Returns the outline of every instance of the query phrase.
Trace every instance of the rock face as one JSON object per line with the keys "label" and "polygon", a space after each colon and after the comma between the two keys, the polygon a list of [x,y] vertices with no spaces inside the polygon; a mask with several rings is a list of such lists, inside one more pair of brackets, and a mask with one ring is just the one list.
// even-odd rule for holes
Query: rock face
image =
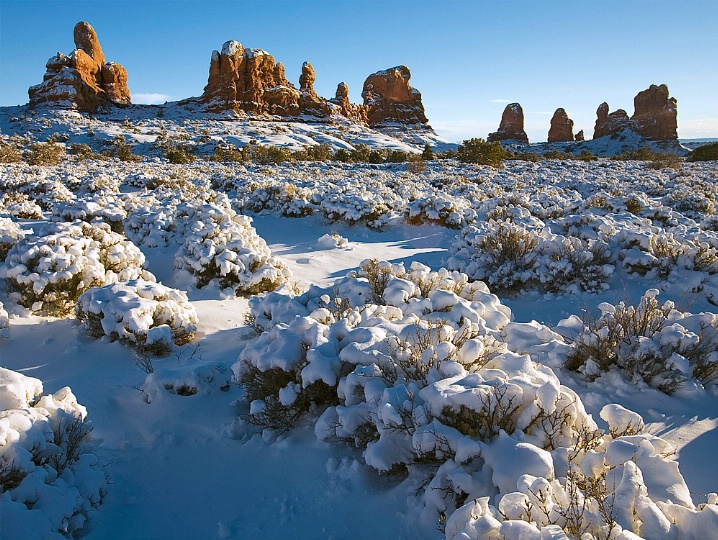
{"label": "rock face", "polygon": [[362,96],[366,113],[368,125],[372,127],[393,123],[412,124],[428,124],[421,98],[421,93],[409,85],[409,80],[411,76],[409,68],[405,66],[398,66],[374,73],[367,78],[363,86]]}
{"label": "rock face", "polygon": [[582,130],[578,131],[575,136],[575,141],[578,142],[584,141],[585,140],[584,131]]}
{"label": "rock face", "polygon": [[525,144],[529,143],[528,137],[524,130],[524,113],[519,103],[510,103],[504,110],[498,131],[490,134],[487,139],[488,142],[502,141],[507,140],[513,140],[521,142]]}
{"label": "rock face", "polygon": [[81,111],[94,112],[102,105],[113,104],[127,105],[131,103],[130,93],[127,84],[127,71],[120,64],[112,62],[106,63],[97,35],[92,26],[85,22],[79,22],[74,29],[74,38],[76,49],[66,56],[60,53],[48,60],[43,83],[29,88],[30,106],[35,106],[45,103],[76,108]]}
{"label": "rock face", "polygon": [[555,112],[551,120],[550,128],[548,134],[548,143],[574,141],[573,128],[574,122],[568,116],[563,108],[558,108]]}
{"label": "rock face", "polygon": [[677,102],[675,98],[670,98],[667,86],[664,84],[659,86],[653,84],[647,89],[638,93],[634,99],[634,114],[630,119],[625,111],[620,109],[610,114],[608,104],[604,102],[598,107],[594,135],[594,139],[629,129],[648,139],[657,140],[677,140]]}
{"label": "rock face", "polygon": [[633,127],[628,115],[625,110],[619,109],[609,114],[609,106],[605,101],[597,108],[597,118],[594,129],[594,139],[614,134]]}
{"label": "rock face", "polygon": [[349,90],[348,86],[344,81],[338,84],[335,97],[329,101],[339,109],[339,114],[360,123],[367,123],[367,110],[363,105],[357,104],[352,104],[349,99]]}
{"label": "rock face", "polygon": [[301,113],[319,117],[328,117],[331,112],[330,108],[326,100],[318,97],[313,87],[313,85],[316,80],[316,75],[313,67],[309,62],[305,62],[302,66],[302,72],[299,79],[300,87],[300,96],[299,105]]}
{"label": "rock face", "polygon": [[632,120],[638,133],[646,138],[654,140],[672,140],[677,139],[677,102],[675,98],[669,98],[669,92],[666,84],[660,86],[652,85],[647,89],[637,94],[634,99],[634,113]]}
{"label": "rock face", "polygon": [[213,50],[210,65],[208,82],[201,97],[201,101],[207,104],[207,109],[212,112],[241,111],[256,114],[270,114],[284,116],[297,116],[300,112],[299,102],[302,95],[285,77],[283,64],[276,62],[270,54],[260,49],[245,49],[239,42],[229,41],[223,44],[221,52]]}

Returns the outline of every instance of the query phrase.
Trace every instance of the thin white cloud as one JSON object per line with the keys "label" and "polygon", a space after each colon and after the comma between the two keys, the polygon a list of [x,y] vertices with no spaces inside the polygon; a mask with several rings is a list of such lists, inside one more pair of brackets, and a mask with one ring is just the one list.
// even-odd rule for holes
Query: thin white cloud
{"label": "thin white cloud", "polygon": [[160,93],[134,93],[131,95],[133,103],[138,104],[148,104],[153,105],[162,104],[172,99],[172,97],[168,95]]}
{"label": "thin white cloud", "polygon": [[490,100],[490,103],[510,103],[510,100],[504,99],[494,99]]}

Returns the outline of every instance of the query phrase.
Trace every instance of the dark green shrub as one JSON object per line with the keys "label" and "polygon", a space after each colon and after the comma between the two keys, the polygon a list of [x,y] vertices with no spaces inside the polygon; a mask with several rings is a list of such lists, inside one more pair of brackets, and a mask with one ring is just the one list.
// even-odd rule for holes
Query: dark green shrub
{"label": "dark green shrub", "polygon": [[487,142],[483,139],[479,138],[472,138],[472,139],[464,141],[458,146],[457,157],[459,161],[467,163],[474,163],[482,165],[488,165],[497,168],[503,168],[503,161],[506,157],[506,152],[499,142]]}
{"label": "dark green shrub", "polygon": [[247,147],[238,148],[231,145],[226,147],[220,146],[216,148],[214,156],[212,158],[213,161],[222,162],[246,162],[251,158]]}
{"label": "dark green shrub", "polygon": [[434,159],[434,155],[433,150],[430,144],[426,142],[424,149],[422,153],[422,156],[424,160],[429,161]]}
{"label": "dark green shrub", "polygon": [[718,160],[718,142],[714,142],[699,147],[693,150],[687,157],[687,161],[691,162],[702,161],[713,161]]}
{"label": "dark green shrub", "polygon": [[408,153],[400,150],[389,150],[387,156],[386,161],[390,163],[405,163],[408,159]]}
{"label": "dark green shrub", "polygon": [[117,135],[113,140],[113,153],[116,157],[122,161],[129,161],[133,162],[142,160],[140,156],[136,155],[132,152],[132,146],[127,143],[123,135]]}
{"label": "dark green shrub", "polygon": [[186,164],[191,163],[196,160],[196,156],[189,151],[189,150],[177,147],[171,147],[166,150],[165,156],[168,161],[173,164]]}
{"label": "dark green shrub", "polygon": [[351,161],[351,156],[349,152],[345,149],[341,148],[343,149],[339,149],[334,153],[333,158],[336,161],[347,163]]}
{"label": "dark green shrub", "polygon": [[366,144],[360,143],[350,152],[350,160],[353,162],[361,162],[365,163],[369,161],[371,150]]}
{"label": "dark green shrub", "polygon": [[0,147],[0,163],[9,163],[18,162],[22,160],[22,154],[19,149],[15,146],[10,144],[2,144]]}
{"label": "dark green shrub", "polygon": [[252,161],[260,165],[277,164],[293,160],[292,159],[292,152],[287,148],[282,148],[274,146],[256,145],[252,145],[250,149]]}
{"label": "dark green shrub", "polygon": [[25,153],[24,156],[25,161],[31,165],[55,165],[60,164],[65,153],[65,147],[54,142],[38,143],[40,142],[31,145]]}
{"label": "dark green shrub", "polygon": [[593,161],[597,161],[598,157],[590,152],[585,150],[578,155],[575,159],[582,161],[588,162]]}

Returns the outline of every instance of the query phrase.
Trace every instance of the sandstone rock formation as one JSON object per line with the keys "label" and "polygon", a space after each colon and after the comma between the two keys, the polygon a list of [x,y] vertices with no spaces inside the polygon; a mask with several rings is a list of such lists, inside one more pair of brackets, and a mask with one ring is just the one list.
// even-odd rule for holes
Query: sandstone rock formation
{"label": "sandstone rock formation", "polygon": [[585,140],[584,131],[582,130],[578,131],[575,136],[575,141],[578,142],[584,141]]}
{"label": "sandstone rock formation", "polygon": [[632,128],[632,124],[625,110],[619,109],[609,114],[609,106],[605,101],[597,108],[597,118],[594,129],[594,139],[618,133],[626,129]]}
{"label": "sandstone rock formation", "polygon": [[319,98],[314,89],[313,85],[316,80],[316,75],[313,67],[309,62],[305,62],[302,66],[302,72],[299,79],[300,87],[300,98],[299,105],[301,113],[319,117],[328,117],[331,112],[326,99]]}
{"label": "sandstone rock formation", "polygon": [[519,103],[510,103],[504,110],[498,131],[492,133],[487,137],[487,141],[491,142],[509,140],[513,140],[528,144],[528,137],[524,130],[524,113]]}
{"label": "sandstone rock formation", "polygon": [[269,53],[260,49],[245,49],[238,41],[227,41],[223,46],[221,52],[215,50],[212,54],[210,65],[208,82],[201,97],[201,101],[207,104],[207,109],[212,112],[241,111],[256,114],[270,114],[284,116],[297,116],[300,111],[299,103],[301,94],[285,77],[283,65],[275,60]]}
{"label": "sandstone rock formation", "polygon": [[563,108],[558,108],[555,112],[551,120],[550,128],[548,134],[548,143],[574,141],[573,128],[574,122],[568,116]]}
{"label": "sandstone rock formation", "polygon": [[677,139],[677,102],[675,98],[669,98],[669,92],[666,84],[660,86],[652,85],[647,89],[638,93],[634,99],[634,114],[632,118],[637,133],[649,139],[656,140],[672,140]]}
{"label": "sandstone rock formation", "polygon": [[101,106],[112,103],[123,105],[132,103],[127,85],[127,72],[120,64],[112,62],[106,63],[97,35],[92,26],[85,22],[79,22],[74,29],[74,38],[76,49],[66,56],[59,52],[47,61],[43,83],[29,87],[30,107],[45,103],[61,106],[74,107],[82,111],[94,112]]}
{"label": "sandstone rock formation", "polygon": [[344,81],[338,84],[335,97],[329,100],[333,104],[337,106],[339,114],[359,123],[367,123],[367,110],[363,105],[357,104],[352,104],[349,99],[349,90],[348,86]]}
{"label": "sandstone rock formation", "polygon": [[638,93],[634,99],[634,114],[630,119],[626,112],[620,109],[612,113],[608,113],[609,108],[605,102],[600,105],[597,111],[597,117],[594,134],[594,139],[620,132],[625,129],[629,129],[648,139],[657,140],[677,140],[677,102],[675,98],[670,98],[667,86],[664,84],[659,86],[653,84],[647,89]]}
{"label": "sandstone rock formation", "polygon": [[409,85],[409,80],[411,76],[409,68],[405,66],[399,66],[374,73],[366,79],[363,87],[362,96],[366,110],[368,123],[370,127],[385,125],[392,123],[413,124],[428,124],[421,98],[421,93]]}

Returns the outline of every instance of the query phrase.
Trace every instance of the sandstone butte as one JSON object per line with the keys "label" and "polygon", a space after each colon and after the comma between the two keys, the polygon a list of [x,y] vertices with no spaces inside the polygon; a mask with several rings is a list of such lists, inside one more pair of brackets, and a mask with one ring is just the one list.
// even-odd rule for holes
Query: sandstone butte
{"label": "sandstone butte", "polygon": [[501,121],[497,131],[489,134],[487,141],[491,142],[500,141],[517,141],[525,144],[529,143],[528,137],[524,129],[524,113],[519,103],[512,103],[507,105],[503,112]]}
{"label": "sandstone butte", "polygon": [[563,108],[557,108],[551,120],[547,140],[549,143],[556,142],[563,142],[574,141],[573,129],[574,123],[568,116],[566,112]]}
{"label": "sandstone butte", "polygon": [[405,65],[373,73],[366,80],[362,94],[365,103],[356,106],[349,101],[347,84],[342,82],[338,85],[335,97],[328,100],[318,96],[313,87],[317,76],[310,62],[303,63],[298,89],[286,79],[284,67],[265,51],[258,49],[246,49],[237,41],[227,41],[220,51],[214,51],[211,58],[208,82],[200,99],[211,112],[243,112],[256,115],[269,114],[283,117],[304,115],[322,119],[337,115],[375,127],[394,122],[405,124],[427,124],[420,92],[409,85],[410,71]]}
{"label": "sandstone butte", "polygon": [[627,128],[647,139],[654,140],[677,140],[677,99],[669,97],[668,85],[663,84],[659,86],[653,84],[647,89],[638,93],[634,99],[634,114],[630,119],[625,111],[620,109],[609,114],[609,105],[604,102],[598,107],[596,124],[594,130],[594,139],[619,133]]}
{"label": "sandstone butte", "polygon": [[29,88],[30,107],[45,103],[61,106],[75,106],[78,110],[92,112],[107,104],[127,105],[131,104],[130,93],[127,84],[127,71],[120,64],[106,61],[96,33],[87,22],[79,22],[74,29],[74,40],[76,48],[67,56],[59,52],[48,60],[43,82]]}

